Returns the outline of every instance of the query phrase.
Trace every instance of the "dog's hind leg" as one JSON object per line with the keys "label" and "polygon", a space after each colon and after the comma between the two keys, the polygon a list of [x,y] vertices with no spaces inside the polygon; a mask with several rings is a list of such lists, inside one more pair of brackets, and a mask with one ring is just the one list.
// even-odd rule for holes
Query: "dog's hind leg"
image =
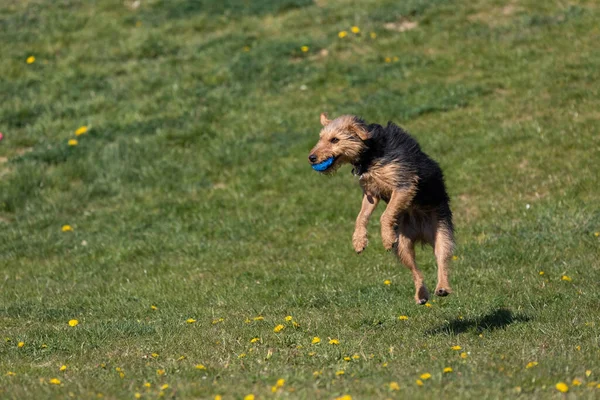
{"label": "dog's hind leg", "polygon": [[449,226],[443,221],[438,222],[438,223],[435,235],[434,250],[438,268],[438,280],[435,292],[436,296],[446,296],[452,292],[449,284],[448,277],[450,260],[452,257],[454,246],[454,239],[451,226]]}
{"label": "dog's hind leg", "polygon": [[397,254],[401,262],[411,271],[415,287],[415,299],[416,303],[421,305],[426,303],[429,298],[429,294],[424,282],[422,272],[417,267],[415,258],[414,241],[402,233],[400,233],[398,237],[397,246]]}

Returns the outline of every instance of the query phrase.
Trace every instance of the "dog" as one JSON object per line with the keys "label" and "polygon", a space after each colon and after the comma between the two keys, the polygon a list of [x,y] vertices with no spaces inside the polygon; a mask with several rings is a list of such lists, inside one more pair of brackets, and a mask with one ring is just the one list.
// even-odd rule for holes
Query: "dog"
{"label": "dog", "polygon": [[322,127],[319,140],[308,156],[312,168],[323,174],[332,174],[343,164],[351,164],[363,191],[362,206],[357,218],[352,239],[354,249],[359,255],[367,246],[367,225],[371,215],[381,200],[388,204],[380,219],[383,245],[387,251],[394,249],[401,263],[410,269],[415,286],[415,302],[421,305],[427,303],[429,296],[422,274],[415,262],[415,244],[419,242],[433,247],[438,267],[435,295],[446,296],[452,292],[449,282],[448,271],[455,244],[450,200],[446,190],[443,173],[438,163],[423,152],[416,140],[400,127],[391,122],[385,127],[378,124],[366,124],[361,118],[351,115],[344,115],[332,120],[324,112],[320,117]]}

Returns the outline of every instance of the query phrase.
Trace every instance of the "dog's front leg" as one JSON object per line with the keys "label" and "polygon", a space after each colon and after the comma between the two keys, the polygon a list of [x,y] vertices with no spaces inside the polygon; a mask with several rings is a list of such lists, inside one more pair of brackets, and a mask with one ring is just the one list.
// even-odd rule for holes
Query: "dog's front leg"
{"label": "dog's front leg", "polygon": [[366,247],[368,242],[367,235],[367,225],[371,215],[377,206],[380,199],[365,192],[363,195],[362,206],[357,218],[353,238],[353,246],[356,252],[360,254]]}
{"label": "dog's front leg", "polygon": [[411,203],[416,191],[416,187],[412,186],[410,187],[393,191],[386,209],[382,215],[380,220],[381,224],[381,233],[383,245],[386,250],[391,250],[394,244],[397,240],[397,235],[394,228],[398,217],[402,211],[406,210]]}

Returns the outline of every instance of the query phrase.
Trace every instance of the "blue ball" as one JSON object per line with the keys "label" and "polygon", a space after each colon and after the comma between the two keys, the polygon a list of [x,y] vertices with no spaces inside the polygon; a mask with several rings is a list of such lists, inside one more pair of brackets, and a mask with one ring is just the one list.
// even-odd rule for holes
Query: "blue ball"
{"label": "blue ball", "polygon": [[321,162],[322,163],[314,164],[313,163],[312,168],[317,171],[324,171],[332,165],[334,161],[334,157],[331,157],[327,159]]}

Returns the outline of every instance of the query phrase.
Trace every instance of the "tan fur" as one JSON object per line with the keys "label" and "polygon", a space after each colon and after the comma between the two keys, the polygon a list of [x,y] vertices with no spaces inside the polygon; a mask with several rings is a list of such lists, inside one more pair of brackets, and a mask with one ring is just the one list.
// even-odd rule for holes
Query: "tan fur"
{"label": "tan fur", "polygon": [[[320,139],[310,153],[316,155],[319,163],[320,162],[330,157],[336,157],[336,160],[327,173],[334,173],[343,163],[351,163],[356,161],[365,146],[363,140],[367,138],[368,133],[363,128],[356,124],[354,117],[348,115],[339,117],[333,120],[329,120],[324,112],[321,116],[321,121],[323,128],[320,133]],[[337,143],[330,142],[334,138],[339,139]]]}
{"label": "tan fur", "polygon": [[429,294],[425,285],[422,272],[418,268],[415,259],[414,241],[402,234],[398,234],[397,255],[401,262],[411,271],[415,287],[415,302],[418,304],[425,304],[429,298]]}
{"label": "tan fur", "polygon": [[451,289],[448,280],[448,270],[454,247],[454,239],[451,230],[443,224],[438,224],[435,236],[435,241],[434,248],[436,259],[438,266],[438,281],[436,289],[436,295],[446,295],[451,293]]}
{"label": "tan fur", "polygon": [[379,198],[365,192],[363,195],[362,206],[357,218],[353,238],[353,247],[357,253],[361,253],[366,247],[368,242],[367,235],[367,225],[371,215],[378,205]]}

